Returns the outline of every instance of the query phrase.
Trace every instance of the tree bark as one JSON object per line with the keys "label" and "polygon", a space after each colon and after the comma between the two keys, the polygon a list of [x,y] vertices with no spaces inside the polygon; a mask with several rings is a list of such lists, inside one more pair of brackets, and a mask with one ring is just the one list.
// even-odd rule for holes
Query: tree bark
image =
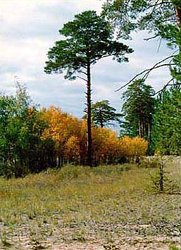
{"label": "tree bark", "polygon": [[99,112],[100,116],[99,115],[100,119],[100,127],[103,128],[104,126],[102,114],[102,113],[101,109]]}
{"label": "tree bark", "polygon": [[177,7],[176,8],[176,13],[177,23],[180,29],[181,25],[181,9]]}
{"label": "tree bark", "polygon": [[159,186],[160,192],[163,192],[164,190],[164,169],[163,162],[161,162],[160,167],[159,171],[160,169],[159,176],[160,174],[159,179]]}
{"label": "tree bark", "polygon": [[87,94],[86,92],[87,98],[87,162],[88,166],[92,166],[92,134],[91,117],[91,75],[90,66],[90,62],[88,62],[87,67]]}

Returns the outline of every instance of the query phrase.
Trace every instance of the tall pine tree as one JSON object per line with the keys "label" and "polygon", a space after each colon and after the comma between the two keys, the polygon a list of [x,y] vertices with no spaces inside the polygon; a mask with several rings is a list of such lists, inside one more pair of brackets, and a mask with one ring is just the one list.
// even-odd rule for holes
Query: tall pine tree
{"label": "tall pine tree", "polygon": [[136,80],[131,84],[129,85],[127,90],[123,93],[123,98],[124,102],[123,107],[122,109],[125,121],[123,127],[125,131],[123,132],[131,136],[139,136],[146,139],[150,141],[151,139],[152,117],[153,116],[155,99],[153,97],[154,89],[150,86],[145,84],[143,80],[142,79],[140,80]]}
{"label": "tall pine tree", "polygon": [[128,59],[124,56],[126,53],[130,53],[133,51],[129,47],[113,39],[113,33],[111,28],[109,24],[103,16],[98,16],[95,11],[86,11],[82,13],[77,15],[76,14],[74,20],[64,24],[63,28],[59,31],[60,35],[65,37],[63,39],[56,42],[54,47],[51,48],[48,53],[48,59],[50,59],[46,62],[45,73],[53,73],[51,72],[59,73],[63,73],[65,70],[65,78],[70,79],[74,79],[78,77],[82,79],[86,82],[87,89],[86,93],[87,99],[87,130],[88,138],[87,143],[88,147],[87,158],[87,164],[91,166],[92,164],[92,149],[91,114],[91,65],[95,64],[99,59],[111,56],[119,62],[128,61]]}
{"label": "tall pine tree", "polygon": [[164,154],[175,154],[180,155],[181,153],[181,87],[179,86],[173,86],[169,89],[165,89],[158,97],[155,113],[153,117],[154,124],[153,127],[153,142],[154,150],[159,153]]}

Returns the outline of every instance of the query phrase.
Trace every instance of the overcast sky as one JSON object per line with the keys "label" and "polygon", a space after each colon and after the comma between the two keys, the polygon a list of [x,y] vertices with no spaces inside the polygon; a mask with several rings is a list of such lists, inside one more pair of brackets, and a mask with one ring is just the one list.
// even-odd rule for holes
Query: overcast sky
{"label": "overcast sky", "polygon": [[[74,15],[85,10],[93,9],[100,13],[102,1],[98,0],[4,0],[0,0],[0,22],[1,26],[0,33],[0,92],[12,95],[15,91],[15,83],[17,80],[21,83],[26,85],[28,92],[35,103],[39,104],[47,107],[51,105],[60,106],[62,110],[82,118],[85,100],[85,82],[79,79],[75,81],[64,80],[63,75],[54,74],[50,75],[44,74],[44,68],[48,50],[53,46],[55,41],[59,40],[59,35],[58,30],[62,28],[63,24],[73,19]],[[158,52],[159,41],[151,41],[147,42],[142,39],[151,36],[144,33],[138,33],[133,35],[133,40],[124,42],[133,48],[135,52],[129,56],[129,63],[124,63],[120,64],[110,59],[101,60],[92,67],[92,86],[93,90],[92,95],[93,102],[108,99],[113,107],[120,111],[121,103],[121,96],[122,92],[115,92],[115,90],[128,81],[137,73],[148,67],[150,67],[159,60],[167,56],[170,52],[162,42]],[[151,74],[147,82],[153,86],[158,91],[169,79],[169,72],[165,69],[161,69]]]}

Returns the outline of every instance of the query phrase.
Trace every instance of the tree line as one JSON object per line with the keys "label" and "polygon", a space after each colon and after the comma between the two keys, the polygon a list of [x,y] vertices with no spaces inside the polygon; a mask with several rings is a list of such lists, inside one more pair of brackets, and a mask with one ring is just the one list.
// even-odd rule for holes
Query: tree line
{"label": "tree line", "polygon": [[[87,121],[84,119],[79,119],[70,115],[55,107],[43,108],[33,104],[24,87],[18,85],[16,95],[12,96],[0,95],[0,174],[7,177],[13,176],[18,177],[23,176],[29,173],[36,173],[51,167],[59,167],[66,163],[87,165]],[[124,162],[146,154],[148,144],[145,139],[137,137],[132,138],[127,136],[118,139],[116,132],[108,128],[99,126],[95,123],[92,127],[92,158],[94,166],[101,164],[114,164]]]}
{"label": "tree line", "polygon": [[[31,99],[23,87],[18,84],[16,96],[0,95],[0,174],[8,176],[22,176],[30,172],[38,172],[49,167],[56,167],[68,162],[76,164],[83,164],[91,166],[104,163],[117,163],[146,154],[147,148],[149,153],[172,154],[180,154],[181,118],[181,91],[180,87],[181,79],[180,49],[181,45],[181,5],[179,0],[157,1],[144,1],[133,0],[129,1],[119,0],[109,0],[104,3],[102,12],[99,16],[94,10],[86,11],[75,16],[74,20],[67,23],[59,31],[62,38],[48,51],[48,60],[45,67],[45,73],[64,73],[65,78],[73,80],[77,77],[86,82],[86,112],[85,119],[80,120],[65,113],[59,108],[51,107],[47,109],[41,109],[37,106],[32,104]],[[155,34],[147,40],[160,36],[160,37],[167,40],[168,46],[178,49],[172,55],[155,64],[152,68],[143,71],[121,87],[128,86],[122,97],[124,102],[122,112],[117,113],[115,109],[109,105],[109,100],[103,100],[92,105],[91,89],[92,91],[91,68],[98,60],[110,56],[119,63],[128,62],[128,54],[134,51],[126,45],[120,42],[119,38],[129,39],[131,32],[140,29],[152,30]],[[151,71],[164,66],[169,66],[171,74],[171,79],[160,92],[156,94],[151,86],[147,85],[145,81]],[[121,128],[120,137],[104,126],[115,120],[120,123]],[[115,27],[118,32],[118,37],[115,37]]]}
{"label": "tree line", "polygon": [[[181,147],[181,88],[176,86],[166,89],[155,98],[152,97],[153,89],[145,84],[140,80],[130,85],[123,95],[125,102],[120,114],[104,100],[93,105],[92,113],[100,115],[92,115],[92,158],[93,166],[101,164],[115,164],[138,160],[140,156],[144,156],[148,153],[171,154],[181,155]],[[0,175],[8,177],[14,176],[17,177],[23,176],[29,173],[36,173],[51,167],[60,167],[65,163],[87,165],[87,121],[84,116],[82,120],[64,112],[58,107],[41,108],[33,103],[25,88],[17,84],[17,91],[15,96],[0,95]],[[119,115],[120,135],[108,128],[110,120],[117,121]],[[138,107],[146,107],[141,109]]]}

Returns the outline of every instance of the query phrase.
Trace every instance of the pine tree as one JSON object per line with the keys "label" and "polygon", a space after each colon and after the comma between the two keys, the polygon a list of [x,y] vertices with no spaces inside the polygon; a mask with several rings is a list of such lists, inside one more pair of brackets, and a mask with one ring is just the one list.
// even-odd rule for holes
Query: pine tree
{"label": "pine tree", "polygon": [[87,92],[86,90],[87,102],[87,125],[88,143],[87,161],[88,165],[92,166],[92,145],[91,112],[91,65],[95,64],[99,60],[106,57],[113,56],[113,59],[117,59],[118,62],[129,61],[124,55],[127,53],[131,53],[133,51],[129,47],[113,39],[113,33],[111,28],[109,24],[103,16],[98,16],[95,11],[86,11],[82,13],[77,15],[76,14],[74,20],[64,24],[64,27],[59,31],[61,36],[62,34],[65,38],[56,42],[54,47],[49,50],[48,55],[48,59],[50,59],[46,62],[45,73],[53,73],[51,72],[59,73],[63,73],[63,71],[66,71],[65,78],[70,79],[75,79],[76,76],[82,79],[86,82]]}
{"label": "pine tree", "polygon": [[146,139],[151,140],[152,117],[153,115],[154,109],[154,105],[155,101],[153,97],[154,89],[150,86],[145,84],[143,80],[136,80],[131,84],[129,85],[127,90],[123,93],[123,98],[124,102],[122,110],[124,115],[125,121],[124,125],[125,133],[131,136],[139,136]]}

